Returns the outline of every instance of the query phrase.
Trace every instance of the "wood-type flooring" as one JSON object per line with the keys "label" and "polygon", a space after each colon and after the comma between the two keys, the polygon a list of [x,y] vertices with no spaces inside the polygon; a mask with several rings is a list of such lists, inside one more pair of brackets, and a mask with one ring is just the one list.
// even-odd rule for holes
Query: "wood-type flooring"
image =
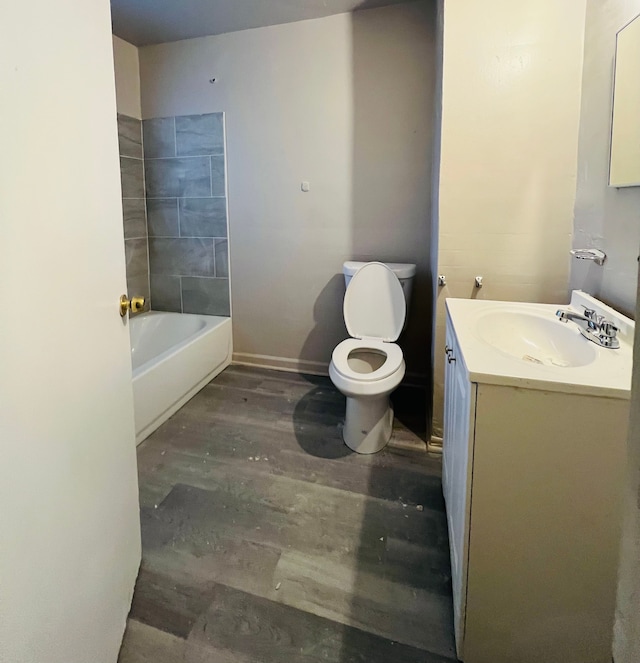
{"label": "wood-type flooring", "polygon": [[379,454],[364,456],[349,451],[340,438],[346,403],[327,378],[232,366],[219,375],[138,448],[143,557],[119,663],[442,663],[455,660],[448,539],[441,485],[441,459],[426,453],[424,441],[424,390],[402,387],[394,394],[396,418],[393,442]]}

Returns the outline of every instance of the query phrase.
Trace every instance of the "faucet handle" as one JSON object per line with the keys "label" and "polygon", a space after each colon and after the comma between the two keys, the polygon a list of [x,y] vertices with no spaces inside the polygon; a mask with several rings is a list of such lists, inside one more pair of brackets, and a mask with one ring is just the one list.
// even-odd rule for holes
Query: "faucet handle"
{"label": "faucet handle", "polygon": [[620,347],[620,343],[617,337],[617,333],[619,330],[610,320],[605,320],[599,325],[598,334],[599,344],[606,348],[618,349]]}
{"label": "faucet handle", "polygon": [[599,328],[605,321],[605,316],[597,314],[598,313],[594,310],[583,305],[581,306],[585,309],[584,316],[589,322],[589,326],[592,328]]}
{"label": "faucet handle", "polygon": [[611,322],[607,320],[603,320],[600,325],[599,332],[603,335],[611,338],[615,337],[619,329]]}

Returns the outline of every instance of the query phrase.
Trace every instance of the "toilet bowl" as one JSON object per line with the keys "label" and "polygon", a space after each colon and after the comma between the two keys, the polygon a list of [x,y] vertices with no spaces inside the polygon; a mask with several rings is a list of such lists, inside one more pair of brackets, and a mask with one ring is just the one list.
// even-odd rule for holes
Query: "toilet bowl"
{"label": "toilet bowl", "polygon": [[405,374],[405,364],[401,348],[395,343],[403,328],[406,316],[406,302],[404,289],[394,271],[381,262],[363,263],[349,280],[345,296],[343,309],[346,326],[351,338],[344,340],[334,349],[328,373],[335,386],[347,399],[343,438],[347,446],[358,453],[368,454],[377,452],[386,446],[392,435],[393,423],[393,411],[390,405],[389,396],[399,385]]}

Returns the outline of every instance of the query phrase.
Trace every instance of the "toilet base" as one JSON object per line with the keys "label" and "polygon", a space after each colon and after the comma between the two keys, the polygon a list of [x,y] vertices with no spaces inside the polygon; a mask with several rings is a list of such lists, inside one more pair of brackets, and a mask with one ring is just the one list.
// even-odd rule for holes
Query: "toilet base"
{"label": "toilet base", "polygon": [[378,398],[360,398],[347,397],[345,423],[343,431],[343,438],[346,445],[355,452],[363,454],[370,454],[378,452],[384,448],[391,438],[393,427],[393,410],[390,405],[389,396],[386,395]]}

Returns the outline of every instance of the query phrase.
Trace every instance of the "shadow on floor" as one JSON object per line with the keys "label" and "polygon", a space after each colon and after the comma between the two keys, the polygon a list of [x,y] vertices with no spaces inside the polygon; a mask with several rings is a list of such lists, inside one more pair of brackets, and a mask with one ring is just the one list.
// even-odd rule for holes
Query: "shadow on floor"
{"label": "shadow on floor", "polygon": [[[394,414],[394,433],[390,445],[378,454],[363,456],[352,452],[341,439],[345,412],[345,399],[326,377],[296,376],[308,381],[312,388],[297,402],[292,414],[296,439],[302,450],[315,457],[329,460],[344,459],[361,478],[360,489],[365,496],[355,517],[351,569],[345,580],[343,613],[352,628],[345,628],[341,636],[340,663],[357,661],[362,636],[360,628],[384,636],[379,645],[384,652],[390,641],[395,649],[383,655],[392,659],[398,657],[405,662],[448,661],[453,659],[451,588],[446,526],[439,474],[425,477],[423,462],[439,467],[439,459],[426,454],[427,416],[427,389],[402,384],[392,395]],[[378,606],[399,603],[403,606],[377,614]]]}
{"label": "shadow on floor", "polygon": [[[307,381],[313,387],[297,401],[292,418],[296,438],[301,448],[309,454],[320,458],[335,459],[354,454],[343,442],[342,435],[346,406],[346,398],[334,387],[329,378],[321,376],[301,375],[297,377]],[[426,450],[427,428],[427,390],[421,386],[401,385],[391,396],[391,401],[394,412],[394,430],[391,445],[415,448],[417,450]],[[318,425],[322,428],[322,435],[318,435]]]}
{"label": "shadow on floor", "polygon": [[[300,447],[307,453],[318,458],[335,459],[344,457],[353,453],[344,443],[342,439],[342,431],[346,402],[344,396],[337,391],[329,378],[321,376],[306,375],[301,376],[314,387],[301,397],[296,404],[292,418],[295,435]],[[318,435],[318,426],[322,434]]]}
{"label": "shadow on floor", "polygon": [[425,387],[408,385],[401,384],[399,388],[391,394],[391,401],[394,411],[395,426],[397,430],[399,424],[413,434],[416,438],[416,444],[419,439],[425,443],[425,450],[427,441],[428,403],[428,393]]}

